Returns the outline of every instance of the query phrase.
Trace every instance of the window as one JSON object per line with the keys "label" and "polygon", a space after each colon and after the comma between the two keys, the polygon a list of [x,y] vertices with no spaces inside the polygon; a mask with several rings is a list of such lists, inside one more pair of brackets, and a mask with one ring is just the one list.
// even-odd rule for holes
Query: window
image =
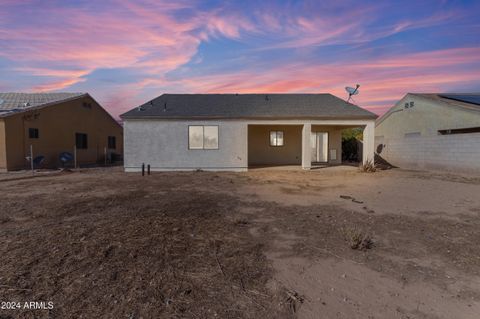
{"label": "window", "polygon": [[87,134],[81,133],[77,133],[75,134],[76,140],[76,148],[79,149],[87,149],[88,147],[88,139]]}
{"label": "window", "polygon": [[471,127],[469,128],[462,128],[452,129],[442,130],[438,130],[438,133],[441,135],[460,134],[476,133],[480,133],[480,127]]}
{"label": "window", "polygon": [[29,138],[34,139],[38,139],[39,137],[39,129],[37,128],[29,128]]}
{"label": "window", "polygon": [[108,136],[108,148],[111,149],[116,149],[116,137],[114,136]]}
{"label": "window", "polygon": [[270,146],[276,146],[274,147],[283,146],[284,144],[284,132],[282,131],[271,131],[270,134]]}
{"label": "window", "polygon": [[218,143],[218,126],[189,126],[189,149],[203,149],[210,150],[219,148]]}

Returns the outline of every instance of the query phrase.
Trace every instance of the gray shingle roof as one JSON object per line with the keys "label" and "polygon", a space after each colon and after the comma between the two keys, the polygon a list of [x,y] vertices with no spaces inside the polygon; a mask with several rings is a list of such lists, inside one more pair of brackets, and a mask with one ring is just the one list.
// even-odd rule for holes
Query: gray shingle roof
{"label": "gray shingle roof", "polygon": [[164,94],[148,102],[121,115],[122,119],[149,118],[171,119],[222,118],[246,118],[269,119],[286,118],[349,119],[375,119],[377,115],[345,101],[330,94]]}
{"label": "gray shingle roof", "polygon": [[53,104],[68,100],[75,98],[86,95],[86,93],[68,93],[62,92],[64,93],[0,93],[0,116],[10,115],[14,113],[24,111],[49,104]]}

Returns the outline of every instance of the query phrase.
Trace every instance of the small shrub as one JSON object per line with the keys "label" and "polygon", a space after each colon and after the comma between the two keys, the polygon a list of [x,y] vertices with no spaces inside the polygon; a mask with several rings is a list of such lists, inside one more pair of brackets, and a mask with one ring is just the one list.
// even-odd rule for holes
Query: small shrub
{"label": "small shrub", "polygon": [[347,241],[352,249],[359,250],[365,250],[369,249],[373,247],[373,240],[371,236],[367,233],[360,229],[355,227],[352,228],[348,227],[350,228],[346,228],[342,229],[342,232],[346,241]]}
{"label": "small shrub", "polygon": [[368,160],[364,163],[361,163],[359,166],[360,171],[363,172],[372,173],[376,171],[376,166],[373,160]]}

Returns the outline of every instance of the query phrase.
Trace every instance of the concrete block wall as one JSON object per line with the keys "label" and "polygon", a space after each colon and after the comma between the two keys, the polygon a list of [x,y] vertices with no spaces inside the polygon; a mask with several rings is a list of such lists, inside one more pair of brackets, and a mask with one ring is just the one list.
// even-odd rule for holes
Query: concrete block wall
{"label": "concrete block wall", "polygon": [[376,139],[375,144],[376,148],[379,144],[384,144],[385,146],[379,155],[393,165],[403,168],[420,169],[435,169],[462,172],[480,172],[480,133],[473,133],[469,134],[465,134],[445,135],[403,138]]}

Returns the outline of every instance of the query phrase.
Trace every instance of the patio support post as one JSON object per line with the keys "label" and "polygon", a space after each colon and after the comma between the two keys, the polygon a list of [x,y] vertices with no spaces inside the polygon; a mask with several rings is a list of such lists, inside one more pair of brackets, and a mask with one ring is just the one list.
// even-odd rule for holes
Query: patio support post
{"label": "patio support post", "polygon": [[303,125],[302,134],[302,168],[306,170],[312,169],[311,168],[311,144],[310,146],[311,140],[311,124],[305,124]]}
{"label": "patio support post", "polygon": [[374,160],[374,144],[375,126],[375,122],[373,121],[369,121],[371,122],[368,122],[364,129],[363,134],[363,156],[362,160],[364,164],[369,161],[373,162]]}

